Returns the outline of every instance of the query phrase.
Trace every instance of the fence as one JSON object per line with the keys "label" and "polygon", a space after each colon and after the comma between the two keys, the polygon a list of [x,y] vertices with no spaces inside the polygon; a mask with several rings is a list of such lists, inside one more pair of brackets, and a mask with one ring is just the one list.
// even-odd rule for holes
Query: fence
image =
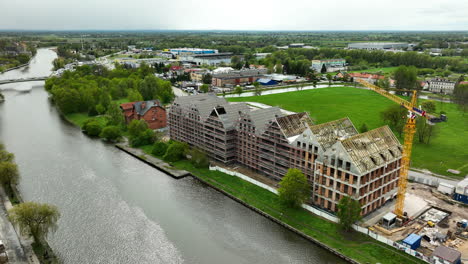
{"label": "fence", "polygon": [[[365,234],[374,239],[380,242],[397,249],[410,255],[418,258],[429,263],[433,263],[432,258],[425,256],[422,254],[403,245],[378,234],[366,228],[356,225],[352,225],[353,229],[361,233]],[[217,166],[210,166],[209,170],[214,170],[219,171],[232,176],[235,176],[258,186],[274,193],[278,194],[277,190],[265,184],[251,178],[241,173],[233,171],[228,170]],[[303,204],[302,207],[307,210],[314,214],[333,222],[338,223],[339,219],[335,216],[327,212],[306,204]]]}

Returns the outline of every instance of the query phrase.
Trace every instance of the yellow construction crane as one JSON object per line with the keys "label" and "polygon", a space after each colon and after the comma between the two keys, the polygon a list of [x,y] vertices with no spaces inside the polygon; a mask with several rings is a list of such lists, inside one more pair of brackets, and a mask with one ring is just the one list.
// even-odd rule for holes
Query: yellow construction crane
{"label": "yellow construction crane", "polygon": [[404,203],[407,185],[408,172],[410,164],[410,160],[414,135],[416,131],[416,116],[422,116],[429,120],[429,116],[422,110],[417,107],[417,94],[416,90],[399,90],[397,91],[412,92],[413,94],[410,102],[390,93],[386,90],[362,80],[357,80],[357,82],[399,104],[408,110],[409,114],[404,129],[404,141],[402,157],[402,161],[399,178],[398,186],[397,199],[395,209],[395,214],[400,218],[404,218]]}

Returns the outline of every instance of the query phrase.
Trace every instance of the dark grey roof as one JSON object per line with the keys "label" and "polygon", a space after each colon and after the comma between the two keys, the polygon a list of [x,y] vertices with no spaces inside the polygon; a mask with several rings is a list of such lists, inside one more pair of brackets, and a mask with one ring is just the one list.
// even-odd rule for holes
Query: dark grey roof
{"label": "dark grey roof", "polygon": [[265,131],[270,121],[274,120],[278,117],[282,117],[283,113],[281,112],[280,108],[276,107],[269,107],[271,108],[266,108],[262,109],[254,110],[249,113],[250,118],[252,122],[255,127],[255,133],[258,135],[262,135]]}
{"label": "dark grey roof", "polygon": [[434,250],[432,255],[443,259],[448,261],[452,263],[456,263],[457,260],[461,257],[461,253],[458,251],[454,249],[447,247],[443,246],[439,246]]}
{"label": "dark grey roof", "polygon": [[214,94],[210,93],[204,94],[199,94],[191,96],[183,96],[175,98],[174,104],[184,108],[196,108],[200,115],[201,120],[206,120],[214,108],[219,105],[223,105],[228,104],[226,100],[218,97]]}
{"label": "dark grey roof", "polygon": [[[250,111],[249,107],[247,104],[243,103],[239,103],[237,104],[226,104],[215,107],[218,114],[218,116],[221,122],[222,122],[225,129],[228,130],[235,128],[240,116],[240,112],[246,113]],[[224,111],[220,111],[222,107]]]}
{"label": "dark grey roof", "polygon": [[148,101],[145,101],[135,102],[134,105],[135,110],[138,114],[142,116],[143,115],[150,109],[155,106],[159,106],[162,107],[159,101],[157,100],[152,100]]}

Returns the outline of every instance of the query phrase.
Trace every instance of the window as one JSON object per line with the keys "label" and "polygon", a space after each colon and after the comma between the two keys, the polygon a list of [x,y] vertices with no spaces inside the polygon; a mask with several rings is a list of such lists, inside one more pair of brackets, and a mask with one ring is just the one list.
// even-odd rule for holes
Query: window
{"label": "window", "polygon": [[343,165],[343,160],[339,159],[338,158],[338,162],[337,166],[341,168]]}
{"label": "window", "polygon": [[350,170],[350,166],[351,166],[350,162],[346,162],[345,165],[345,169],[349,171]]}

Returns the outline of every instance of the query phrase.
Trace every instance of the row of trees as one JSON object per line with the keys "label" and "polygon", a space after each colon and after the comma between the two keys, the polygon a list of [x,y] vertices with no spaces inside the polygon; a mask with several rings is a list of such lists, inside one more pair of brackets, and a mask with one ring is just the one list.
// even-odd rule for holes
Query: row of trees
{"label": "row of trees", "polygon": [[[19,174],[17,165],[14,161],[14,154],[6,151],[4,145],[0,143],[0,181],[3,187],[11,198],[14,205],[14,207],[8,211],[9,217],[12,222],[20,227],[20,230],[23,235],[31,235],[33,238],[36,244],[41,246],[45,243],[45,239],[49,233],[55,231],[57,228],[57,222],[60,217],[60,214],[57,208],[53,205],[30,202],[20,203],[15,191],[13,191],[13,186],[17,184],[19,180]],[[38,256],[42,259],[45,256]],[[50,256],[47,252],[46,254]]]}

